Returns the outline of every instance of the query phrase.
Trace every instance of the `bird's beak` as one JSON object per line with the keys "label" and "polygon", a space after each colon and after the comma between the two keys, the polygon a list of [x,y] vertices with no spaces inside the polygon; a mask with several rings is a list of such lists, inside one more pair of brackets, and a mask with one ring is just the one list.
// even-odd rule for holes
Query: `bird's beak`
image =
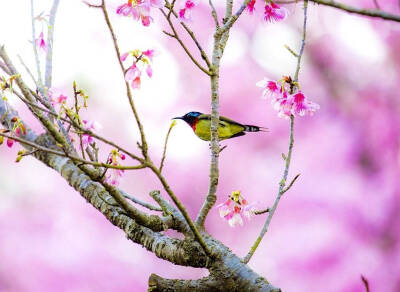
{"label": "bird's beak", "polygon": [[172,118],[173,120],[176,119],[183,119],[183,117],[176,117]]}

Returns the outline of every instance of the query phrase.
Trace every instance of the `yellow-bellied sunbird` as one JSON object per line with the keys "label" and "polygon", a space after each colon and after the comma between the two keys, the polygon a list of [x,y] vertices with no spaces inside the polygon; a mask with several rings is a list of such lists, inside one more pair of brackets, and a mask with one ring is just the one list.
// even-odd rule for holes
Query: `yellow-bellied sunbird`
{"label": "yellow-bellied sunbird", "polygon": [[[220,140],[228,139],[245,135],[245,132],[253,132],[266,131],[267,129],[262,127],[250,125],[244,125],[240,123],[225,117],[221,116],[219,118],[218,135]],[[190,112],[181,117],[176,117],[172,119],[181,119],[185,121],[189,125],[190,125],[196,135],[201,139],[207,141],[211,141],[211,133],[210,129],[211,125],[211,117],[209,114],[205,114],[198,112]]]}

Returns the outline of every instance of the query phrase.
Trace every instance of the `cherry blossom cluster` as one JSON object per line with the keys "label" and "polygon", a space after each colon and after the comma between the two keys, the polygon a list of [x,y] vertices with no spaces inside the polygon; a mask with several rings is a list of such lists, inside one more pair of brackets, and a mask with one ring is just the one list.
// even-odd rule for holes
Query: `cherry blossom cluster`
{"label": "cherry blossom cluster", "polygon": [[[54,88],[48,88],[47,93],[48,97],[53,107],[57,109],[58,107],[58,118],[65,114],[73,118],[80,123],[82,128],[88,131],[98,131],[102,129],[101,124],[94,120],[82,120],[76,112],[75,113],[73,108],[81,109],[82,105],[77,105],[73,107],[69,107],[67,103],[68,97],[61,92]],[[79,134],[75,134],[68,136],[72,142],[81,140],[83,142],[78,146],[84,149],[88,147],[95,142],[93,137],[86,133],[82,133],[80,139],[75,136],[79,136]],[[78,96],[83,99],[83,107],[87,107],[86,100],[87,102],[88,97],[82,89],[76,92]]]}
{"label": "cherry blossom cluster", "polygon": [[[102,128],[101,124],[96,121],[92,120],[82,120],[83,126],[84,129],[88,131],[98,131],[102,129]],[[82,145],[84,149],[89,146],[89,145],[94,143],[94,138],[88,134],[84,133],[82,135]]]}
{"label": "cherry blossom cluster", "polygon": [[[120,169],[116,169],[112,168],[114,169],[108,169],[107,172],[104,182],[108,183],[108,184],[116,186],[119,185],[120,179],[122,176],[124,172],[125,171]],[[110,153],[107,163],[116,166],[121,166],[121,165],[118,160],[125,160],[125,155],[121,153],[116,149],[113,149]]]}
{"label": "cherry blossom cluster", "polygon": [[[285,8],[280,6],[272,1],[268,0],[265,1],[264,12],[264,20],[268,22],[276,22],[284,20],[288,15],[288,10]],[[250,0],[247,5],[247,9],[251,15],[254,13],[255,9],[256,0]]]}
{"label": "cherry blossom cluster", "polygon": [[297,116],[313,115],[315,111],[321,107],[317,103],[310,101],[301,90],[293,94],[290,94],[291,88],[293,86],[299,86],[294,84],[293,83],[290,77],[285,77],[278,81],[270,80],[266,78],[256,83],[257,86],[263,88],[262,96],[266,99],[269,95],[272,99],[272,104],[274,109],[278,111],[278,116],[281,117],[288,118],[292,115]]}
{"label": "cherry blossom cluster", "polygon": [[141,85],[141,79],[142,71],[145,67],[146,74],[151,78],[153,73],[151,65],[153,58],[156,54],[156,50],[147,50],[145,51],[135,50],[124,53],[121,57],[121,61],[124,62],[128,59],[129,55],[133,57],[133,61],[131,66],[128,69],[125,74],[125,80],[130,83],[133,89],[140,89]]}
{"label": "cherry blossom cluster", "polygon": [[135,21],[141,21],[143,26],[149,26],[153,19],[150,14],[152,8],[162,8],[162,0],[128,0],[128,2],[121,5],[117,7],[116,13],[123,16],[132,16]]}
{"label": "cherry blossom cluster", "polygon": [[[16,117],[11,118],[11,122],[13,122],[13,127],[11,131],[11,134],[14,136],[19,137],[21,134],[26,135],[26,129],[20,118]],[[16,141],[10,138],[7,138],[6,145],[10,148],[13,146]],[[4,140],[4,136],[0,136],[0,145],[2,144]],[[6,133],[10,131],[3,129],[1,130],[0,130],[2,133]]]}
{"label": "cherry blossom cluster", "polygon": [[237,225],[243,225],[243,219],[245,218],[250,219],[254,213],[255,209],[255,203],[249,204],[242,196],[240,191],[233,191],[232,193],[225,202],[216,206],[218,208],[220,216],[226,220],[231,227],[235,227]]}
{"label": "cherry blossom cluster", "polygon": [[179,19],[183,22],[190,22],[194,19],[192,19],[192,15],[193,9],[197,6],[199,1],[197,0],[183,0],[185,1],[181,1],[181,7],[178,14],[179,15]]}
{"label": "cherry blossom cluster", "polygon": [[49,17],[41,15],[44,13],[42,13],[40,14],[33,19],[38,22],[43,26],[39,35],[34,41],[37,49],[39,53],[42,53],[47,54],[48,50],[48,45],[44,38],[44,28],[49,26],[47,18]]}

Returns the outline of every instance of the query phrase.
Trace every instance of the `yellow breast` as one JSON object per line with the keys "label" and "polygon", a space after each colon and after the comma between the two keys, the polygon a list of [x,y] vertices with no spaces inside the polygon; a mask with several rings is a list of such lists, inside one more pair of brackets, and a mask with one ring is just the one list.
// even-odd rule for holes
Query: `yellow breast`
{"label": "yellow breast", "polygon": [[[238,133],[242,132],[245,128],[241,126],[236,124],[231,124],[227,122],[223,121],[220,121],[218,129],[218,132],[219,140],[222,140],[227,139]],[[210,141],[211,139],[211,133],[210,131],[211,121],[206,119],[203,119],[199,120],[194,131],[197,136],[201,139],[203,140]]]}

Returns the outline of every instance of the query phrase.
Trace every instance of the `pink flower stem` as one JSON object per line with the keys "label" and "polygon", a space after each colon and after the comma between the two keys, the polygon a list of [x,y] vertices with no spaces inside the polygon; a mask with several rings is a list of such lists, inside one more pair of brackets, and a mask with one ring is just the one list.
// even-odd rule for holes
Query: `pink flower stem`
{"label": "pink flower stem", "polygon": [[[273,216],[275,212],[281,198],[283,194],[289,190],[299,176],[299,174],[295,176],[295,177],[286,188],[285,188],[289,170],[294,142],[294,116],[292,113],[290,116],[290,128],[289,145],[288,152],[285,158],[285,166],[283,174],[282,179],[279,184],[279,187],[277,195],[273,205],[269,210],[269,213],[264,225],[259,235],[253,244],[250,250],[243,260],[244,263],[248,263],[254,254],[261,241],[268,230],[270,224]],[[304,0],[304,17],[302,39],[301,49],[300,50],[294,78],[294,82],[297,82],[300,69],[300,64],[305,45],[306,32],[308,0]],[[294,89],[295,88],[291,88],[292,94]]]}
{"label": "pink flower stem", "polygon": [[[276,210],[280,200],[285,191],[285,186],[289,170],[291,159],[294,142],[293,131],[294,133],[294,117],[292,114],[290,117],[290,128],[289,147],[285,162],[285,167],[282,179],[279,184],[279,189],[275,200],[273,206],[269,209],[269,213],[264,225],[259,235],[253,244],[250,250],[246,256],[242,261],[247,264],[250,260],[254,254],[265,234],[267,232],[273,216]],[[294,182],[296,180],[293,180],[293,184]]]}
{"label": "pink flower stem", "polygon": [[[305,0],[304,3],[303,8],[304,6],[304,19],[303,24],[302,41],[301,46],[297,59],[297,64],[295,74],[293,80],[295,82],[299,81],[298,80],[299,71],[300,71],[301,60],[304,50],[305,46],[306,34],[307,16],[308,0]],[[292,94],[294,93],[293,91]]]}

